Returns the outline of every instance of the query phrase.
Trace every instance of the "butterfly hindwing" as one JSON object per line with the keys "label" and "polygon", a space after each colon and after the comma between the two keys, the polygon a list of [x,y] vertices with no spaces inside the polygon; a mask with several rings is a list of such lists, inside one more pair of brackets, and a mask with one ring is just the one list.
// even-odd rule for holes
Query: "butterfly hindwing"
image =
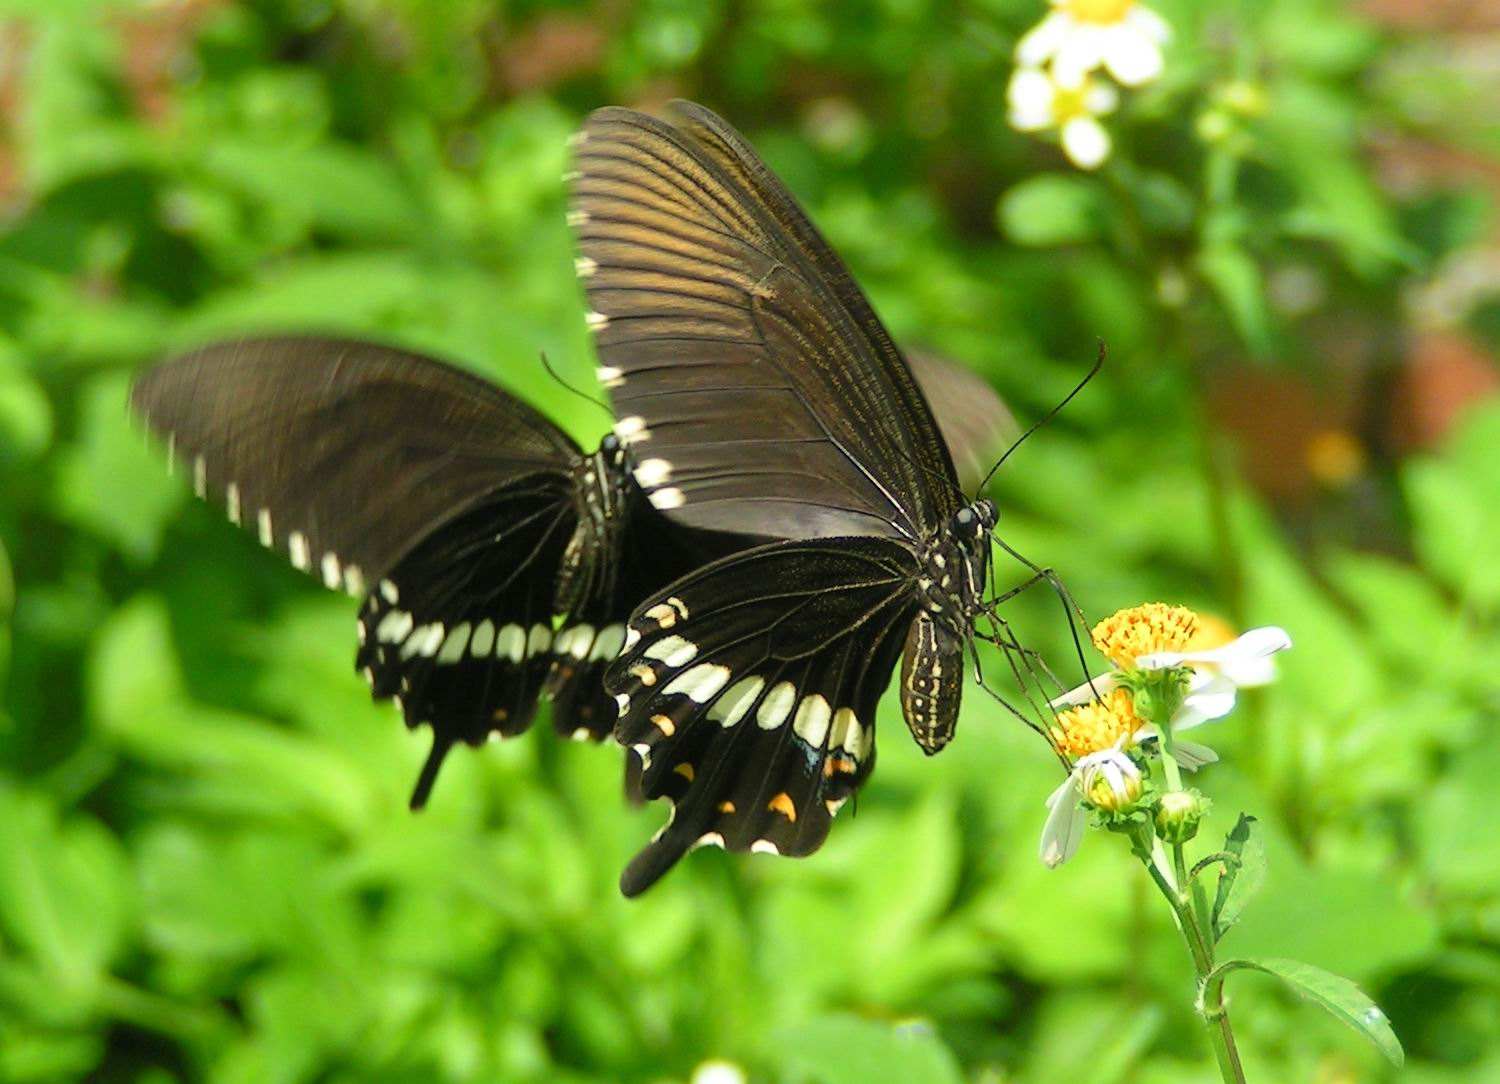
{"label": "butterfly hindwing", "polygon": [[648,599],[630,620],[626,648],[605,679],[621,711],[615,737],[639,758],[639,790],[647,798],[667,798],[674,809],[667,826],[629,865],[620,883],[627,896],[645,890],[693,846],[708,843],[734,850],[806,855],[820,847],[835,812],[869,774],[874,762],[874,713],[912,613],[910,557],[900,545],[878,538],[835,538],[765,545],[719,560]]}
{"label": "butterfly hindwing", "polygon": [[[545,691],[552,703],[554,724],[560,735],[572,738],[602,740],[612,733],[616,717],[616,700],[603,689],[603,675],[625,644],[627,620],[635,606],[674,580],[750,544],[746,538],[716,532],[696,531],[674,523],[651,505],[637,485],[625,485],[619,495],[625,511],[620,520],[627,524],[611,552],[616,556],[607,590],[596,590],[559,633],[554,644],[554,660]],[[627,794],[635,794],[627,782]]]}
{"label": "butterfly hindwing", "polygon": [[359,617],[360,646],[356,661],[377,697],[395,697],[409,726],[431,725],[434,749],[412,798],[413,807],[422,805],[444,755],[459,741],[476,747],[492,735],[513,736],[529,728],[551,660],[553,575],[571,523],[569,504],[555,492],[555,483],[543,478],[508,485],[480,507],[437,528],[368,593]]}

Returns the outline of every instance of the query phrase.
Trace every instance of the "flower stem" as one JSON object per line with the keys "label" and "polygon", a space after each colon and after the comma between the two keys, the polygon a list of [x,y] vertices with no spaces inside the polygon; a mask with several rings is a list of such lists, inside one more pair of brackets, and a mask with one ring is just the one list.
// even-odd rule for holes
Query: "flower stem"
{"label": "flower stem", "polygon": [[[1215,964],[1212,919],[1206,894],[1197,878],[1191,876],[1183,844],[1174,842],[1171,847],[1171,860],[1175,883],[1160,868],[1161,863],[1149,858],[1144,859],[1154,881],[1173,910],[1196,972],[1198,988],[1198,1011],[1208,1026],[1210,1043],[1224,1084],[1246,1084],[1230,1022],[1222,997],[1222,980],[1213,981]],[[1164,783],[1169,792],[1183,791],[1181,772],[1173,754],[1173,739],[1170,721],[1180,702],[1168,698],[1156,720],[1161,743],[1161,765]],[[1160,853],[1160,840],[1154,840],[1150,852]]]}
{"label": "flower stem", "polygon": [[1211,942],[1206,938],[1189,899],[1185,879],[1185,861],[1180,845],[1172,849],[1181,889],[1176,887],[1150,862],[1146,863],[1153,880],[1175,914],[1196,973],[1199,989],[1198,1010],[1208,1027],[1210,1043],[1223,1081],[1227,1084],[1247,1084],[1228,1014],[1222,998],[1222,979],[1214,980],[1215,968]]}

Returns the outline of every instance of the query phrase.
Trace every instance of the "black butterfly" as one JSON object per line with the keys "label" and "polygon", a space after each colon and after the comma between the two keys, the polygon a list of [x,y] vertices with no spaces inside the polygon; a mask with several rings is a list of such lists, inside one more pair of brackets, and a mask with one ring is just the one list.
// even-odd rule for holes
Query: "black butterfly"
{"label": "black butterfly", "polygon": [[615,737],[641,757],[643,793],[672,802],[669,823],[628,866],[620,884],[627,896],[642,892],[696,844],[804,856],[820,847],[835,813],[873,770],[875,707],[900,654],[902,714],[921,748],[935,754],[953,737],[967,646],[982,612],[995,507],[988,499],[965,504],[948,450],[911,370],[843,265],[773,174],[728,124],[701,106],[677,102],[664,120],[616,107],[592,113],[578,140],[570,211],[605,380],[613,387],[618,435],[651,467],[646,487],[653,504],[685,527],[787,539],[736,553],[697,570],[647,598],[630,618],[624,651],[605,676],[620,709]]}
{"label": "black butterfly", "polygon": [[413,808],[424,804],[446,752],[454,745],[519,734],[531,725],[540,698],[551,698],[554,727],[573,738],[603,738],[615,724],[615,703],[601,691],[602,672],[625,642],[624,619],[636,603],[672,578],[741,544],[669,523],[653,509],[632,477],[631,452],[612,433],[589,455],[535,409],[477,377],[430,358],[366,342],[290,336],[213,344],[151,369],[133,386],[132,405],[191,472],[196,493],[222,502],[230,518],[331,587],[361,597],[357,662],[377,699],[394,698],[410,727],[430,724],[434,743],[412,794]]}

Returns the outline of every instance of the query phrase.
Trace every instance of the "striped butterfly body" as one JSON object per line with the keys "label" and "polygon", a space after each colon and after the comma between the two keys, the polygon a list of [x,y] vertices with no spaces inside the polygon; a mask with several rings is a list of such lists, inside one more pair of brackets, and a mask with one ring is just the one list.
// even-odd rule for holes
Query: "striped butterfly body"
{"label": "striped butterfly body", "polygon": [[422,806],[450,747],[526,731],[542,699],[551,699],[555,729],[574,738],[604,738],[615,724],[615,704],[602,690],[602,672],[626,640],[625,618],[635,603],[681,573],[736,547],[731,540],[671,525],[649,504],[633,477],[633,453],[612,433],[589,455],[535,409],[477,377],[430,358],[366,342],[288,336],[211,345],[148,370],[132,389],[132,406],[190,472],[197,495],[221,502],[230,518],[328,585],[361,598],[356,663],[377,698],[395,700],[409,726],[430,725],[434,743],[411,800]]}
{"label": "striped butterfly body", "polygon": [[621,108],[594,112],[578,139],[570,210],[601,363],[613,391],[618,435],[655,465],[644,486],[655,506],[686,527],[779,539],[708,563],[646,599],[630,619],[624,651],[605,676],[620,711],[615,737],[638,754],[643,794],[671,802],[669,822],[624,871],[622,891],[642,892],[696,844],[804,856],[820,847],[834,815],[874,768],[874,710],[900,655],[902,712],[917,743],[932,754],[953,737],[966,650],[982,610],[995,508],[988,500],[965,504],[935,420],[910,368],[843,265],[767,167],[727,124],[700,106],[674,102],[666,121]]}

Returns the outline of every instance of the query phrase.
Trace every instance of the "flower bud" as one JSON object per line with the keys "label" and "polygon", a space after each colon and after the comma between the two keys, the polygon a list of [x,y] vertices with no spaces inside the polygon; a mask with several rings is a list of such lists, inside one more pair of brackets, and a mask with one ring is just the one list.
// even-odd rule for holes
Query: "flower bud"
{"label": "flower bud", "polygon": [[1084,796],[1091,805],[1105,812],[1116,813],[1125,811],[1139,799],[1144,789],[1144,778],[1134,762],[1121,753],[1106,757],[1084,759],[1093,763],[1080,762],[1083,769],[1080,784]]}
{"label": "flower bud", "polygon": [[1209,803],[1195,791],[1170,791],[1160,795],[1155,816],[1155,825],[1159,838],[1170,844],[1183,844],[1193,839]]}
{"label": "flower bud", "polygon": [[1232,121],[1225,111],[1215,108],[1200,114],[1195,123],[1196,134],[1202,142],[1212,145],[1224,142],[1233,134],[1234,126]]}

